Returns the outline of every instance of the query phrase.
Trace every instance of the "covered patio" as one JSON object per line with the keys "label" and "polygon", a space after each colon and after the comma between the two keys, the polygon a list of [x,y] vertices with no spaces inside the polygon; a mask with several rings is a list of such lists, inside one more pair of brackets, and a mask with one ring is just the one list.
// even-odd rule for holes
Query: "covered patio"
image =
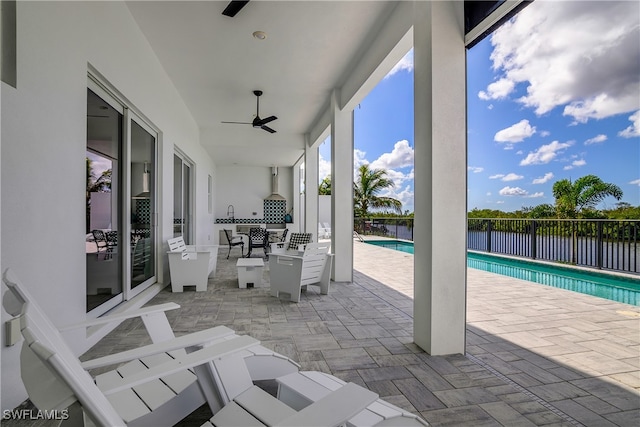
{"label": "covered patio", "polygon": [[[505,343],[498,332],[514,319],[490,319],[484,308],[475,309],[476,300],[466,272],[466,160],[465,49],[528,2],[441,2],[415,1],[291,2],[251,1],[235,18],[220,15],[227,2],[2,2],[2,37],[2,269],[12,268],[58,327],[98,317],[107,312],[126,312],[151,302],[175,301],[183,306],[171,319],[177,334],[223,324],[301,362],[304,369],[327,371],[370,387],[390,402],[420,414],[434,424],[563,424],[571,417],[587,424],[593,419],[622,424],[639,410],[626,388],[622,393],[616,382],[637,381],[637,371],[623,371],[634,362],[628,351],[636,346],[623,319],[605,310],[624,334],[617,355],[621,360],[613,386],[575,393],[576,384],[591,379],[559,369],[557,375],[545,377],[526,349],[552,340],[528,340],[530,333],[515,334],[515,344]],[[395,274],[386,255],[384,267],[366,268],[373,256],[360,257],[362,247],[352,241],[353,109],[412,47],[414,51],[415,132],[415,264],[400,263]],[[220,247],[216,277],[205,292],[171,293],[166,240],[180,235],[191,244],[224,245],[219,236],[224,228],[279,223],[292,231],[318,233],[318,145],[330,135],[332,147],[332,245],[335,261],[332,278],[337,282],[329,296],[310,295],[297,305],[271,299],[266,289],[236,289],[236,267]],[[101,193],[108,216],[100,228],[115,232],[119,243],[107,261],[112,263],[109,276],[95,270],[110,286],[95,286],[93,292],[109,300],[89,308],[89,269],[108,265],[87,250],[90,200],[88,154],[108,159],[114,187]],[[108,326],[66,336],[77,355],[139,345],[138,326],[127,322],[114,331]],[[2,409],[13,409],[27,398],[20,376],[19,345],[2,347]],[[502,378],[511,374],[530,380],[520,387],[561,387],[549,400],[567,401],[560,413]],[[262,90],[260,117],[278,116],[267,125],[277,133],[250,126],[258,111],[253,90]],[[146,236],[139,252],[134,249],[134,236]],[[396,288],[396,278],[411,291],[410,296]],[[549,325],[553,336],[571,332]],[[105,132],[104,118],[114,123],[112,133]],[[582,407],[594,409],[598,416],[580,412]],[[614,402],[604,399],[609,394],[622,397]],[[140,137],[139,152],[130,141]],[[482,4],[488,8],[474,11],[473,4]],[[139,266],[134,255],[143,252]],[[2,310],[3,323],[11,317]],[[283,221],[291,211],[292,223]]]}

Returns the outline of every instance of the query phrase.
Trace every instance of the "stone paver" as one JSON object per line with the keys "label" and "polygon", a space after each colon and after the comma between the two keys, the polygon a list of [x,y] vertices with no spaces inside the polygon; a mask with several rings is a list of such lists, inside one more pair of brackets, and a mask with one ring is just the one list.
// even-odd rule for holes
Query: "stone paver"
{"label": "stone paver", "polygon": [[[226,261],[226,250],[220,250],[216,278],[211,280],[206,292],[189,291],[173,295],[168,287],[155,297],[150,304],[172,301],[181,305],[180,309],[169,312],[169,321],[178,335],[218,325],[225,325],[261,340],[262,344],[299,362],[304,370],[319,370],[370,388],[391,403],[420,415],[434,426],[581,426],[637,426],[640,413],[640,308],[472,269],[468,270],[467,297],[467,355],[429,356],[412,342],[413,314],[413,255],[354,241],[354,283],[333,283],[330,295],[320,295],[317,288],[311,286],[298,304],[270,297],[268,267],[264,272],[265,288],[238,289],[234,257]],[[81,358],[86,359],[148,343],[141,321],[126,321]],[[181,422],[180,426],[199,426],[211,415],[205,406]],[[32,426],[44,424],[2,420],[5,426]]]}

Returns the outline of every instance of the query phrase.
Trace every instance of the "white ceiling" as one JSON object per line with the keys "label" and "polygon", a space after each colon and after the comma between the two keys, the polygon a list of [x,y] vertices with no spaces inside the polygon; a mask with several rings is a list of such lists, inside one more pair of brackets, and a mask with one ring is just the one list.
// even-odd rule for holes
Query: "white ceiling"
{"label": "white ceiling", "polygon": [[[341,86],[358,60],[363,48],[368,45],[395,6],[395,2],[379,1],[262,1],[252,0],[233,18],[221,14],[229,1],[150,1],[126,2],[131,12],[201,129],[201,141],[218,165],[292,166],[304,152],[304,136],[327,106],[331,90]],[[276,130],[274,134],[247,125],[221,124],[221,121],[252,122],[256,108],[256,99],[252,92],[257,89],[265,93],[260,99],[260,117],[277,116],[268,126]],[[251,36],[257,30],[266,32],[267,38],[261,41]]]}

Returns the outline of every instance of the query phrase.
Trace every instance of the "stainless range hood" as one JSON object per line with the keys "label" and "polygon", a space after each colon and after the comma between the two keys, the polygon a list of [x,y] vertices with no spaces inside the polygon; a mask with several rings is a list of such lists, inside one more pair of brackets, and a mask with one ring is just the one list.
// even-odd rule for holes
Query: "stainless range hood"
{"label": "stainless range hood", "polygon": [[265,200],[286,200],[284,197],[279,194],[278,193],[278,168],[276,167],[272,167],[271,175],[272,183],[271,188],[272,186],[272,194],[268,196]]}

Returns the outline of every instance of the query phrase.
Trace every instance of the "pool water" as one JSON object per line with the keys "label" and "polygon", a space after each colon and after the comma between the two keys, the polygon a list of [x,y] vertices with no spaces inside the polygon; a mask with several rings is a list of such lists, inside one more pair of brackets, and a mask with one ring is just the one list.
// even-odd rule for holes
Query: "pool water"
{"label": "pool water", "polygon": [[[610,274],[580,270],[568,267],[548,265],[524,260],[515,260],[491,255],[472,252],[468,252],[467,262],[468,267],[555,287],[582,293],[632,305],[640,306],[640,279],[628,278]],[[413,243],[409,242],[393,240],[367,240],[366,243],[413,254]]]}

